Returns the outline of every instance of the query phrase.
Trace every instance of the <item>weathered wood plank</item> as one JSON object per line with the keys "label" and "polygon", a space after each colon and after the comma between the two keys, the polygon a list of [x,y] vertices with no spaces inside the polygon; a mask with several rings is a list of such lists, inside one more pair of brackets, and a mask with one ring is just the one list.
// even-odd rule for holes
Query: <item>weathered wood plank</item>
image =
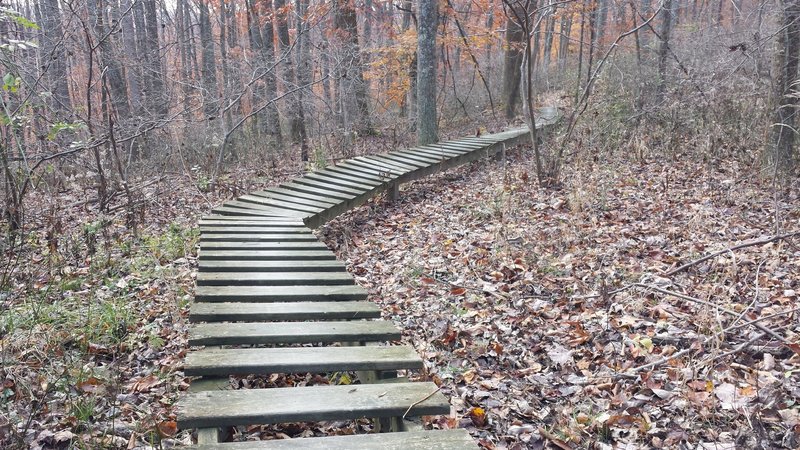
{"label": "weathered wood plank", "polygon": [[304,242],[283,241],[279,242],[225,242],[201,241],[200,246],[201,250],[319,250],[328,249],[324,243],[318,241]]}
{"label": "weathered wood plank", "polygon": [[225,241],[252,242],[319,242],[316,237],[312,233],[302,234],[281,234],[268,232],[246,234],[242,233],[223,234],[221,233],[201,233],[200,242],[204,242]]}
{"label": "weathered wood plank", "polygon": [[311,285],[299,285],[295,286],[196,286],[195,293],[195,300],[199,302],[278,302],[301,301],[333,301],[366,300],[367,292],[364,288],[357,285],[327,285],[323,286]]}
{"label": "weathered wood plank", "polygon": [[323,175],[315,173],[309,173],[298,179],[296,181],[302,180],[311,182],[315,184],[320,183],[329,186],[334,186],[338,189],[349,188],[351,193],[358,194],[367,191],[375,187],[375,184],[364,181],[362,182],[355,182],[346,180],[341,178],[328,175]]}
{"label": "weathered wood plank", "polygon": [[394,177],[390,174],[380,174],[376,171],[369,171],[366,169],[355,168],[348,166],[330,166],[318,172],[321,174],[329,174],[335,176],[346,176],[358,179],[364,179],[377,184],[384,183],[389,181]]}
{"label": "weathered wood plank", "polygon": [[427,167],[430,165],[429,163],[410,160],[399,158],[390,154],[383,154],[379,155],[370,155],[366,158],[379,159],[385,161],[392,161],[396,163],[416,169]]}
{"label": "weathered wood plank", "polygon": [[354,280],[348,272],[214,272],[204,271],[197,274],[196,281],[197,286],[283,286],[340,285],[354,285]]}
{"label": "weathered wood plank", "polygon": [[408,169],[404,169],[400,167],[395,166],[373,160],[370,160],[364,157],[355,157],[357,158],[350,159],[340,163],[337,165],[350,165],[364,168],[370,170],[376,170],[380,173],[385,173],[394,175],[398,177],[403,175],[408,172]]}
{"label": "weathered wood plank", "polygon": [[304,185],[292,182],[288,182],[281,185],[280,188],[290,192],[295,192],[301,195],[313,195],[322,198],[330,199],[331,201],[338,202],[352,199],[355,195],[342,192],[332,191],[325,189],[314,188],[313,186]]}
{"label": "weathered wood plank", "polygon": [[314,236],[313,235],[312,231],[304,226],[302,227],[280,227],[258,226],[225,226],[201,225],[199,228],[202,234],[246,234],[269,233],[308,235]]}
{"label": "weathered wood plank", "polygon": [[301,218],[313,213],[314,212],[301,211],[275,206],[268,206],[250,202],[245,202],[237,200],[230,200],[223,203],[223,206],[229,208],[236,208],[250,211],[251,210],[273,214],[283,217],[294,217]]}
{"label": "weathered wood plank", "polygon": [[421,165],[415,165],[403,163],[397,161],[392,159],[386,158],[382,155],[367,155],[357,158],[357,160],[371,161],[377,164],[382,164],[391,166],[397,168],[397,170],[402,171],[406,173],[412,172],[422,167]]}
{"label": "weathered wood plank", "polygon": [[445,159],[437,157],[417,155],[405,150],[401,151],[395,151],[388,154],[390,156],[404,160],[417,161],[423,164],[428,165],[439,164]]}
{"label": "weathered wood plank", "polygon": [[355,172],[368,175],[384,182],[390,181],[396,178],[402,174],[395,171],[385,170],[382,171],[376,168],[368,168],[355,164],[351,164],[349,162],[343,162],[333,166],[330,166],[327,170],[347,172]]}
{"label": "weathered wood plank", "polygon": [[364,346],[362,347],[294,347],[272,348],[230,349],[208,349],[190,352],[187,356],[184,368],[185,374],[191,376],[217,376],[280,373],[358,371],[360,370],[379,371],[413,369],[421,369],[423,365],[422,361],[414,348],[409,346]]}
{"label": "weathered wood plank", "polygon": [[295,272],[342,272],[346,271],[346,266],[342,262],[334,260],[289,260],[267,261],[224,261],[208,260],[201,258],[198,264],[198,272],[284,272],[288,271]]}
{"label": "weathered wood plank", "polygon": [[361,194],[361,191],[342,187],[337,187],[335,188],[327,184],[323,184],[318,182],[310,183],[311,180],[305,180],[308,182],[300,182],[304,178],[299,178],[291,182],[285,183],[281,186],[287,189],[305,193],[318,194],[337,199],[338,201],[351,200]]}
{"label": "weathered wood plank", "polygon": [[363,301],[339,301],[337,302],[286,302],[264,303],[193,303],[190,308],[189,317],[190,322],[229,322],[264,321],[339,320],[371,319],[380,317],[380,307],[374,303]]}
{"label": "weathered wood plank", "polygon": [[318,196],[313,196],[309,194],[302,194],[286,190],[291,193],[289,194],[271,191],[259,191],[251,192],[250,194],[258,197],[275,199],[291,203],[295,203],[308,206],[328,207],[338,202],[334,199]]}
{"label": "weathered wood plank", "polygon": [[296,219],[283,217],[277,218],[239,218],[228,216],[207,216],[199,221],[198,226],[251,227],[270,227],[293,228],[308,229],[301,219]]}
{"label": "weathered wood plank", "polygon": [[392,433],[305,438],[286,439],[203,445],[186,448],[190,450],[291,450],[348,450],[352,449],[367,450],[467,450],[479,448],[465,429],[455,429],[453,430],[429,430]]}
{"label": "weathered wood plank", "polygon": [[348,172],[340,170],[335,170],[323,169],[312,173],[316,175],[324,176],[328,178],[334,178],[340,180],[348,181],[356,184],[371,187],[373,187],[385,182],[385,180],[383,180],[378,177],[374,177],[370,175],[353,172]]}
{"label": "weathered wood plank", "polygon": [[343,420],[367,417],[391,417],[402,416],[408,408],[432,393],[431,397],[414,406],[408,413],[412,416],[446,414],[451,410],[448,401],[432,382],[388,385],[360,385],[322,386],[206,392],[187,394],[178,404],[178,423],[181,428],[212,427],[305,421]]}
{"label": "weathered wood plank", "polygon": [[347,342],[375,342],[400,339],[401,333],[391,322],[380,320],[361,321],[291,322],[246,323],[202,323],[194,324],[189,327],[189,346],[228,345],[296,344]]}
{"label": "weathered wood plank", "polygon": [[201,260],[230,261],[256,261],[307,260],[336,260],[335,254],[329,250],[226,250],[222,251],[218,250],[206,250],[200,249],[199,256]]}
{"label": "weathered wood plank", "polygon": [[244,195],[237,198],[239,201],[247,203],[252,203],[257,205],[303,212],[306,213],[316,213],[325,208],[325,206],[314,206],[299,204],[301,203],[287,202],[272,198],[263,197],[252,195]]}
{"label": "weathered wood plank", "polygon": [[249,209],[244,209],[225,206],[219,206],[212,209],[212,212],[225,216],[237,217],[246,216],[249,218],[264,218],[271,217],[279,219],[286,219],[286,215],[280,215],[273,213],[268,213],[264,211],[260,211]]}

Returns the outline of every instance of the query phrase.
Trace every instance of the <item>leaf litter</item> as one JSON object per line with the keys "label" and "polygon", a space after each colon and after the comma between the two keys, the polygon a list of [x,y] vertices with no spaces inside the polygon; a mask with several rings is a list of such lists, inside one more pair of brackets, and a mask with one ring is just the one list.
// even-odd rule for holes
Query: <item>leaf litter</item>
{"label": "leaf litter", "polygon": [[404,341],[413,344],[425,360],[426,374],[452,399],[453,415],[429,420],[429,428],[467,428],[484,448],[797,448],[800,444],[800,397],[797,312],[800,281],[800,238],[794,237],[726,252],[673,274],[668,272],[703,255],[776,234],[776,216],[786,233],[800,231],[800,206],[797,185],[776,194],[768,183],[749,176],[752,168],[729,162],[714,167],[689,160],[664,164],[662,160],[640,165],[619,161],[575,167],[570,180],[558,190],[538,190],[529,180],[530,160],[517,156],[506,163],[484,161],[410,184],[395,205],[378,199],[328,223],[319,233],[389,317],[404,330]]}

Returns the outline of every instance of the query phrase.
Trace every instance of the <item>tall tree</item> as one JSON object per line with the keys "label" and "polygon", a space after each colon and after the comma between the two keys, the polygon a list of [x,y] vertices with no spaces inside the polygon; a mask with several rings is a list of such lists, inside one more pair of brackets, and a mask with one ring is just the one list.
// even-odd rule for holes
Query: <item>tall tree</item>
{"label": "tall tree", "polygon": [[438,125],[436,103],[437,94],[436,89],[437,68],[436,47],[436,38],[438,19],[438,4],[436,0],[419,0],[418,21],[417,63],[417,140],[420,145],[428,144],[438,141]]}
{"label": "tall tree", "polygon": [[794,146],[797,120],[798,96],[797,82],[798,78],[798,68],[800,61],[800,0],[784,0],[782,6],[782,26],[778,34],[778,43],[775,61],[775,84],[773,97],[774,113],[772,136],[771,142],[773,151],[772,162],[777,168],[787,171],[792,169],[795,163]]}
{"label": "tall tree", "polygon": [[256,77],[260,78],[261,82],[256,84],[255,108],[263,108],[262,112],[257,115],[258,128],[261,134],[270,137],[273,144],[280,145],[282,141],[279,114],[276,103],[277,93],[275,70],[275,57],[273,17],[271,1],[257,0],[248,0],[248,17],[250,21],[249,33],[252,47],[257,54],[254,58],[256,62]]}
{"label": "tall tree", "polygon": [[371,132],[371,124],[369,115],[367,86],[363,74],[363,67],[361,51],[358,39],[358,23],[356,11],[353,2],[349,0],[334,0],[334,27],[342,43],[343,59],[340,63],[339,85],[341,93],[345,94],[340,96],[342,114],[344,118],[344,124],[347,129],[352,125],[356,130],[364,132]]}
{"label": "tall tree", "polygon": [[[94,25],[94,38],[99,51],[98,65],[103,76],[102,82],[108,89],[111,95],[110,105],[119,118],[127,118],[130,113],[127,91],[125,84],[124,76],[119,57],[114,49],[119,48],[115,41],[117,35],[116,31],[118,20],[118,5],[112,1],[110,5],[104,0],[87,0],[87,6],[88,14]],[[109,9],[111,9],[114,19],[110,21],[107,14]]]}
{"label": "tall tree", "polygon": [[658,56],[659,60],[658,64],[659,80],[657,91],[659,101],[663,99],[664,94],[666,90],[666,80],[667,64],[672,26],[673,4],[673,0],[664,0],[662,14],[662,18],[660,34],[661,40]]}
{"label": "tall tree", "polygon": [[132,113],[137,115],[141,113],[144,105],[142,103],[142,91],[140,85],[142,75],[141,70],[141,65],[137,63],[139,60],[139,53],[137,49],[137,40],[135,32],[135,28],[133,4],[133,0],[122,0],[122,13],[121,24],[122,28],[123,50],[127,64],[125,72],[129,96],[130,105]]}
{"label": "tall tree", "polygon": [[288,119],[289,133],[292,142],[301,144],[301,161],[308,161],[308,156],[307,138],[303,106],[296,94],[297,84],[294,67],[290,53],[292,49],[290,41],[288,18],[289,13],[285,0],[275,0],[274,4],[276,19],[278,41],[280,46],[283,71],[283,82],[287,100],[286,115]]}
{"label": "tall tree", "polygon": [[213,34],[207,0],[199,0],[198,4],[199,8],[199,16],[200,38],[202,53],[202,59],[201,74],[203,89],[203,101],[204,111],[207,117],[214,117],[217,108],[218,92]]}
{"label": "tall tree", "polygon": [[38,4],[39,20],[42,25],[42,38],[40,65],[45,74],[51,88],[53,109],[60,115],[68,114],[72,108],[71,99],[69,93],[64,33],[61,13],[58,0],[44,0]]}
{"label": "tall tree", "polygon": [[146,25],[145,36],[146,60],[146,67],[145,71],[148,89],[150,90],[149,94],[149,107],[160,117],[164,117],[167,113],[169,104],[166,90],[164,76],[162,68],[162,60],[159,41],[159,25],[156,4],[156,0],[144,0],[144,17]]}

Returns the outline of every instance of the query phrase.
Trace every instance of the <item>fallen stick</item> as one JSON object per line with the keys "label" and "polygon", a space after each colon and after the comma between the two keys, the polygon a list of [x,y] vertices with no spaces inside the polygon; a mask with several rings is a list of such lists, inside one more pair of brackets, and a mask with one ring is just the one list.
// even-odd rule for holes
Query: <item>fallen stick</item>
{"label": "fallen stick", "polygon": [[439,386],[438,388],[422,399],[411,404],[405,412],[402,417],[402,419],[405,419],[407,415],[411,410],[414,407],[425,401],[430,398],[442,389]]}
{"label": "fallen stick", "polygon": [[665,276],[671,276],[687,269],[702,262],[706,261],[722,254],[753,246],[762,245],[800,235],[800,231],[793,232],[760,239],[754,241],[750,241],[712,253],[683,265],[670,271],[666,272]]}

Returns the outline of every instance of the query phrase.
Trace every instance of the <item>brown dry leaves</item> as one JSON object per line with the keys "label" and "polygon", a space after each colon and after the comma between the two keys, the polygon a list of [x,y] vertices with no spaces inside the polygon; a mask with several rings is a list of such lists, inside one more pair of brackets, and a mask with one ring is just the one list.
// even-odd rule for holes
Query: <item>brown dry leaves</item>
{"label": "brown dry leaves", "polygon": [[[727,163],[718,168],[698,167],[689,162],[635,166],[617,161],[606,166],[578,168],[562,191],[539,191],[525,181],[530,162],[518,161],[506,168],[486,161],[409,187],[398,205],[376,202],[328,224],[322,234],[390,317],[400,325],[425,360],[428,374],[450,396],[457,415],[433,421],[431,427],[468,427],[485,448],[540,448],[546,445],[568,448],[613,448],[670,448],[682,445],[699,448],[772,447],[793,448],[800,444],[798,355],[770,337],[759,339],[734,356],[715,358],[759,335],[748,325],[719,336],[719,331],[735,323],[716,309],[639,288],[609,294],[618,288],[640,282],[692,296],[741,313],[738,324],[777,313],[761,323],[791,342],[798,342],[797,313],[779,314],[797,308],[800,285],[800,250],[795,242],[779,242],[720,256],[670,278],[663,276],[669,269],[708,253],[750,239],[772,235],[776,204],[785,230],[800,229],[800,204],[796,189],[774,201],[772,192],[749,176],[752,169]],[[662,360],[661,364],[629,376],[631,369]]]}

